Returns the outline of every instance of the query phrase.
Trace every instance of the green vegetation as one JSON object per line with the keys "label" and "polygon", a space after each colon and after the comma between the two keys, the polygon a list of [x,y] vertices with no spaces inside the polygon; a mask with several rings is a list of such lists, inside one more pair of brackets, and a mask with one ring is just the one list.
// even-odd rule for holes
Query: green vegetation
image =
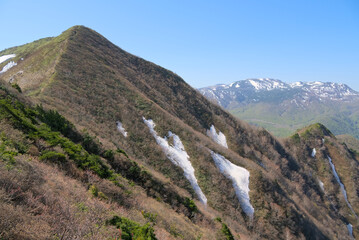
{"label": "green vegetation", "polygon": [[[66,137],[61,136],[60,132],[52,131],[50,127],[45,123],[37,125],[36,117],[39,116],[51,125],[55,129],[59,129],[66,132],[68,128],[65,126],[70,126],[66,120],[55,111],[48,113],[39,107],[35,108],[26,107],[26,106],[17,100],[8,96],[8,98],[0,99],[0,119],[5,118],[11,122],[17,128],[23,131],[27,134],[28,138],[33,140],[42,139],[44,140],[53,147],[60,146],[70,159],[74,161],[79,168],[92,170],[102,178],[110,178],[113,174],[113,173],[106,164],[104,164],[100,157],[94,154],[89,154],[81,145],[76,144]],[[65,161],[64,155],[60,153],[48,152],[44,152],[41,157],[43,159],[52,160]],[[91,142],[91,138],[87,137],[90,140],[87,142]],[[40,113],[36,110],[40,109]]]}
{"label": "green vegetation", "polygon": [[325,136],[330,136],[334,137],[334,136],[324,125],[319,123],[315,123],[305,128],[304,131],[301,131],[300,136],[305,139],[308,139],[314,137],[319,137],[323,138]]}
{"label": "green vegetation", "polygon": [[6,162],[6,166],[9,170],[10,169],[15,165],[15,156],[19,155],[18,154],[18,150],[17,152],[15,148],[14,149],[14,145],[12,141],[6,138],[4,134],[2,133],[0,136],[0,158],[1,160]]}
{"label": "green vegetation", "polygon": [[198,209],[196,205],[193,200],[187,197],[184,200],[184,204],[190,212],[192,216],[193,215],[196,213],[198,213]]}
{"label": "green vegetation", "polygon": [[99,193],[98,189],[95,185],[91,185],[89,189],[89,193],[90,192],[92,196],[97,197],[98,197],[98,193]]}
{"label": "green vegetation", "polygon": [[91,136],[86,130],[84,133],[84,137],[82,142],[82,146],[90,153],[92,153],[98,155],[101,153],[101,149],[100,145],[101,145],[99,141],[96,137]]}
{"label": "green vegetation", "polygon": [[156,224],[157,218],[157,214],[154,214],[150,212],[143,211],[141,212],[144,218],[149,222],[153,224]]}
{"label": "green vegetation", "polygon": [[128,158],[129,158],[127,154],[124,150],[118,148],[116,151],[118,153],[123,154]]}
{"label": "green vegetation", "polygon": [[103,200],[107,200],[108,198],[103,192],[99,191],[97,187],[95,186],[97,185],[91,185],[89,189],[89,193],[94,197],[97,197]]}
{"label": "green vegetation", "polygon": [[234,240],[234,238],[230,230],[226,224],[224,223],[220,217],[216,217],[214,220],[220,223],[221,223],[221,232],[224,236],[226,240]]}
{"label": "green vegetation", "polygon": [[221,229],[222,233],[226,236],[226,240],[234,240],[234,238],[230,230],[226,224],[224,223],[222,223],[222,227]]}
{"label": "green vegetation", "polygon": [[296,134],[293,134],[290,138],[293,142],[297,144],[300,143],[300,137],[298,133],[294,133]]}
{"label": "green vegetation", "polygon": [[64,162],[66,161],[66,157],[63,153],[59,153],[54,151],[45,151],[41,153],[40,160],[45,160],[55,162]]}
{"label": "green vegetation", "polygon": [[103,157],[109,160],[114,160],[115,156],[115,154],[113,150],[106,150],[103,155]]}
{"label": "green vegetation", "polygon": [[12,87],[16,89],[19,93],[22,93],[22,91],[19,85],[15,83],[16,84],[12,84]]}
{"label": "green vegetation", "polygon": [[228,108],[229,111],[234,115],[254,125],[263,127],[278,137],[290,137],[296,130],[317,122],[321,123],[327,127],[334,135],[349,134],[359,139],[359,105],[355,102],[351,103],[333,104],[331,105],[319,103],[314,103],[306,109],[299,109],[294,107],[282,106],[276,103],[273,103],[266,100],[266,102],[260,102],[238,107]]}
{"label": "green vegetation", "polygon": [[108,220],[108,224],[115,226],[120,229],[121,229],[120,238],[120,239],[127,240],[155,240],[157,239],[154,233],[154,230],[152,226],[148,223],[144,225],[141,225],[133,221],[123,217],[115,216],[112,219]]}
{"label": "green vegetation", "polygon": [[54,38],[42,38],[44,39],[40,39],[31,43],[26,44],[21,46],[9,48],[4,50],[0,52],[0,55],[12,54],[14,53],[18,55],[21,54],[23,58],[24,57],[32,52],[37,48],[47,43]]}
{"label": "green vegetation", "polygon": [[59,132],[66,137],[70,139],[76,143],[80,142],[82,139],[82,137],[80,133],[76,131],[74,126],[60,114],[55,110],[49,110],[47,111],[43,109],[42,105],[37,105],[35,109],[36,111],[36,117],[40,119],[41,121],[45,123],[50,127],[52,131],[57,131]]}
{"label": "green vegetation", "polygon": [[337,136],[336,136],[338,140],[346,144],[348,148],[355,152],[359,153],[359,141],[358,139],[353,137],[349,135],[339,135]]}
{"label": "green vegetation", "polygon": [[171,235],[175,237],[176,238],[178,238],[183,239],[183,235],[179,232],[175,225],[171,225],[170,227],[170,231],[169,231]]}

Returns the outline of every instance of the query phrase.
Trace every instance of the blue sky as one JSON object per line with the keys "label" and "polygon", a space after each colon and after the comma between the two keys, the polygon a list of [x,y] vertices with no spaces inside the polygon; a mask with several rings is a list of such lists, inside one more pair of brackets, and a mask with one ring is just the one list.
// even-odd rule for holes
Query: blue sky
{"label": "blue sky", "polygon": [[286,82],[305,81],[329,81],[346,83],[359,92],[359,0],[295,0],[285,1],[281,0],[193,1],[156,0],[96,1],[87,0],[65,1],[50,1],[0,0],[0,16],[1,20],[0,50],[33,41],[43,37],[59,35],[63,31],[74,25],[84,25],[95,30],[123,49],[127,51],[171,70],[179,75],[193,87],[202,87],[219,83],[227,83],[248,78],[276,78]]}

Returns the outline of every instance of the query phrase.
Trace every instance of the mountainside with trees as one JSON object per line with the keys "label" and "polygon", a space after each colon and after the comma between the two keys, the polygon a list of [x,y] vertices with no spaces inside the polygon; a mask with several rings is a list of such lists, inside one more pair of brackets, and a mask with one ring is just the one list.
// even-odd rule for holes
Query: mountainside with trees
{"label": "mountainside with trees", "polygon": [[0,52],[0,57],[9,56],[0,65],[0,70],[8,66],[0,76],[0,135],[0,237],[4,239],[117,239],[121,237],[125,239],[351,239],[351,226],[356,237],[359,230],[357,215],[359,211],[358,154],[343,144],[322,124],[314,124],[303,128],[287,139],[277,139],[264,129],[247,124],[208,100],[173,72],[130,54],[116,46],[94,31],[82,26],[74,26],[57,37],[42,39],[22,46],[10,48]]}

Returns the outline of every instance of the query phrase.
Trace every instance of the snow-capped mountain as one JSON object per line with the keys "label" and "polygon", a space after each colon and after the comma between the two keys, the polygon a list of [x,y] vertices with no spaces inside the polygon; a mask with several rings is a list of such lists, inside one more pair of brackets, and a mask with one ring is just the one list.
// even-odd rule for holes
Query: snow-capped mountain
{"label": "snow-capped mountain", "polygon": [[262,78],[257,79],[250,79],[238,81],[227,85],[225,84],[221,84],[209,87],[199,89],[200,92],[209,99],[216,102],[220,105],[226,108],[237,107],[235,106],[256,102],[275,102],[283,104],[288,104],[288,102],[295,104],[298,106],[302,107],[316,101],[322,102],[325,101],[344,101],[346,102],[359,99],[359,93],[355,91],[346,85],[341,83],[321,82],[297,82],[288,84],[276,79]]}

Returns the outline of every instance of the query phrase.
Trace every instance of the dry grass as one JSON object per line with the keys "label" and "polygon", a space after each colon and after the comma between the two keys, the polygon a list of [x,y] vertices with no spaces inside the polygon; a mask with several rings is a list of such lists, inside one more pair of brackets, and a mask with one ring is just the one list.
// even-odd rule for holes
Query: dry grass
{"label": "dry grass", "polygon": [[[130,157],[146,169],[156,181],[176,195],[196,197],[182,171],[170,162],[152,137],[142,120],[142,116],[153,119],[156,124],[156,131],[163,137],[170,130],[180,137],[195,169],[195,174],[201,187],[208,199],[209,208],[200,207],[201,212],[192,221],[185,217],[185,209],[174,201],[160,201],[166,198],[163,193],[154,189],[153,182],[149,182],[140,187],[134,186],[125,179],[120,183],[125,187],[121,189],[108,182],[88,173],[78,172],[74,169],[70,172],[45,165],[39,165],[39,169],[49,167],[57,181],[45,178],[43,180],[52,190],[45,196],[50,199],[61,191],[67,201],[51,200],[56,204],[63,207],[64,214],[58,209],[65,218],[58,223],[52,222],[48,223],[50,231],[54,231],[54,224],[60,224],[54,234],[70,236],[74,238],[84,238],[86,233],[95,238],[95,230],[106,232],[115,230],[102,225],[94,227],[92,223],[99,223],[109,216],[108,212],[121,214],[144,224],[144,219],[140,212],[142,210],[159,214],[155,232],[164,239],[179,238],[194,239],[203,233],[202,239],[215,239],[218,228],[212,219],[219,216],[226,222],[233,232],[240,234],[241,238],[258,239],[299,239],[312,236],[325,239],[343,232],[339,214],[332,214],[329,201],[319,190],[316,178],[324,165],[310,157],[311,148],[315,147],[321,148],[320,138],[310,138],[298,145],[286,140],[280,141],[264,130],[253,127],[235,118],[218,106],[210,103],[175,74],[156,65],[131,55],[115,46],[91,30],[75,26],[58,39],[66,38],[66,42],[59,45],[63,51],[47,63],[45,73],[55,72],[40,84],[41,76],[30,75],[35,71],[30,67],[36,56],[42,56],[48,50],[45,46],[34,52],[34,56],[13,70],[24,70],[23,74],[16,79],[26,94],[31,95],[33,100],[47,107],[56,109],[74,123],[78,129],[86,129],[90,134],[98,136],[105,149],[114,149],[119,148],[124,149]],[[223,155],[235,164],[247,168],[250,172],[250,196],[256,210],[255,219],[251,221],[245,217],[236,198],[231,182],[219,173],[208,151],[213,150]],[[229,150],[217,145],[206,136],[206,130],[213,124],[227,136]],[[109,200],[99,200],[88,195],[87,188],[91,185],[95,185],[107,196]],[[126,139],[117,131],[115,122],[121,120],[129,135]],[[89,212],[74,214],[79,201],[88,206]],[[111,166],[120,172],[125,170],[122,166],[125,159],[117,159]],[[37,88],[24,84],[24,80],[31,80]],[[339,206],[339,202],[333,193],[333,202]],[[67,178],[74,183],[67,188]],[[352,185],[351,191],[352,199],[356,188]],[[323,158],[322,151],[318,151],[318,159]],[[327,184],[331,183],[329,178],[322,180]],[[61,171],[67,172],[68,176],[63,176]],[[13,73],[9,72],[5,79]]]}

